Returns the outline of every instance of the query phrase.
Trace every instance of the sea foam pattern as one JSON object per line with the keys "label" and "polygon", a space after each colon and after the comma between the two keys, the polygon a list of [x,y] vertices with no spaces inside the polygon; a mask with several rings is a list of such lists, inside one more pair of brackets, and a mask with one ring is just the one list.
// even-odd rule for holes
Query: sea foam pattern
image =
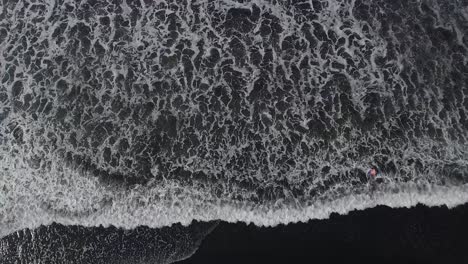
{"label": "sea foam pattern", "polygon": [[[110,225],[127,228],[143,225],[158,227],[179,223],[188,224],[194,219],[254,222],[258,225],[272,225],[327,217],[332,212],[344,213],[381,204],[392,206],[411,206],[417,203],[454,206],[468,201],[468,7],[465,1],[425,0],[233,1],[175,1],[123,0],[55,1],[37,0],[33,1],[2,1],[0,13],[0,237],[17,230],[54,222],[87,226]],[[366,171],[371,165],[378,167],[383,178],[379,182],[368,183]]]}

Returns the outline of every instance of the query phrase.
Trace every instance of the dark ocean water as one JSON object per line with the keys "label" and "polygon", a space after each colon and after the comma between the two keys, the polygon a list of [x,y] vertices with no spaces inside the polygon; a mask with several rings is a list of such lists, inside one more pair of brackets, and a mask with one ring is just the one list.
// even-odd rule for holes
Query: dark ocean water
{"label": "dark ocean water", "polygon": [[[159,234],[157,229],[175,224],[187,225],[194,220],[205,222],[215,221],[242,222],[265,226],[328,218],[333,212],[342,214],[375,206],[406,207],[418,204],[453,207],[468,202],[468,2],[463,0],[366,0],[254,1],[230,0],[210,1],[90,0],[86,1],[58,0],[4,1],[0,2],[0,237],[56,222],[66,232],[87,232],[99,226],[129,229],[144,226]],[[188,235],[191,245],[169,257],[160,257],[169,262],[192,252],[203,235],[191,236],[181,225],[180,232]],[[380,172],[377,180],[369,179],[365,173],[373,166]],[[112,230],[120,235],[126,236],[121,229]],[[48,233],[43,228],[33,232]],[[0,252],[8,256],[9,248]]]}

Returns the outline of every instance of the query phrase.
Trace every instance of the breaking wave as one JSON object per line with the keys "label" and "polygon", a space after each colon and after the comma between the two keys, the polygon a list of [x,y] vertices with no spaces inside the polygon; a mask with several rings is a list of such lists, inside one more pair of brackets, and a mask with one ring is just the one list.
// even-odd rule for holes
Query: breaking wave
{"label": "breaking wave", "polygon": [[[328,217],[332,212],[344,213],[381,204],[396,207],[421,204],[454,206],[468,202],[468,16],[468,6],[460,1],[369,1],[365,0],[323,1],[107,1],[95,0],[82,2],[59,0],[55,1],[5,1],[0,10],[0,237],[18,230],[56,222],[68,225],[134,227],[140,226],[161,227],[176,223],[189,224],[193,220],[208,221],[217,220],[249,222],[266,226]],[[365,173],[371,165],[379,169],[380,179],[370,180]]]}

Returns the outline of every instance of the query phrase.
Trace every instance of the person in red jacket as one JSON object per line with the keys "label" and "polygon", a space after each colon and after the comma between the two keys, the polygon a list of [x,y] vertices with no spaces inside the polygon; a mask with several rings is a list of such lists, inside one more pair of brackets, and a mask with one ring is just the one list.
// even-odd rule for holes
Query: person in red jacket
{"label": "person in red jacket", "polygon": [[368,172],[367,174],[369,178],[374,179],[377,177],[378,173],[377,169],[374,167],[372,167]]}

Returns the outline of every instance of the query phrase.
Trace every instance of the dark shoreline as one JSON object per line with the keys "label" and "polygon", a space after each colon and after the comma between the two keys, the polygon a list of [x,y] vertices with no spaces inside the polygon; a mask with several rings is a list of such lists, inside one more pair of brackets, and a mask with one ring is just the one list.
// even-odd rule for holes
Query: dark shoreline
{"label": "dark shoreline", "polygon": [[0,239],[0,263],[107,263],[172,263],[178,259],[187,258],[179,263],[356,263],[468,263],[468,203],[455,208],[418,206],[410,208],[392,208],[381,206],[359,211],[353,211],[346,215],[332,214],[329,219],[317,220],[273,227],[258,227],[252,224],[238,223],[229,223],[221,221],[201,222],[194,222],[189,226],[175,225],[158,229],[154,229],[143,226],[130,230],[126,230],[113,227],[101,227],[65,226],[55,223],[49,226],[42,226],[33,230],[21,230]]}
{"label": "dark shoreline", "polygon": [[468,263],[468,203],[449,210],[446,206],[438,207],[428,207],[421,205],[411,208],[392,208],[381,206],[361,211],[353,211],[346,215],[333,214],[328,220],[312,220],[306,223],[299,223],[266,228],[242,223],[234,223],[221,222],[215,230],[204,239],[200,247],[192,257],[178,263],[364,263]]}

